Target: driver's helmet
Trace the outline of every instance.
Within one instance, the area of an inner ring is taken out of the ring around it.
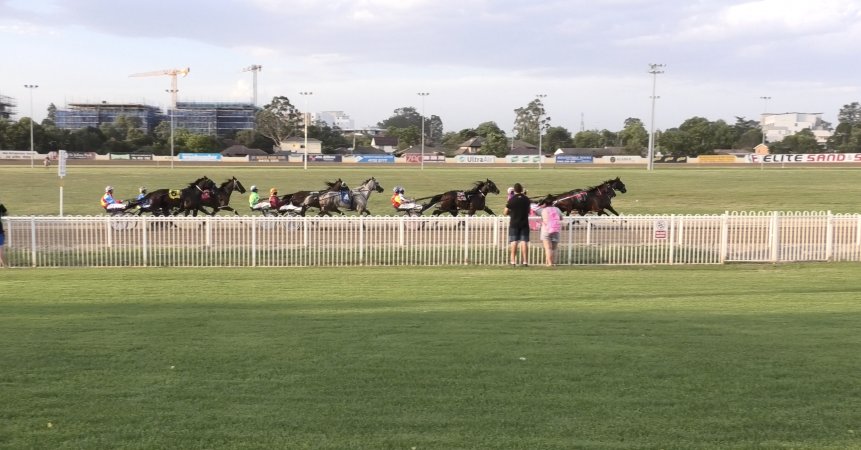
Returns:
[[[271,188],[269,193],[270,195],[270,196],[279,194],[276,188]]]
[[[113,187],[109,185],[105,187],[105,192],[108,193],[113,191]]]
[[[403,187],[399,187],[399,193],[403,194],[405,193],[405,189]]]
[[[142,194],[146,194],[147,192],[147,188],[145,186],[141,186],[139,189],[139,192]]]
[[[258,189],[256,185],[252,185],[250,188],[250,191],[255,192],[257,192]]]
[[[393,193],[397,193],[395,194],[402,192],[402,187],[400,186],[395,186],[393,189]]]

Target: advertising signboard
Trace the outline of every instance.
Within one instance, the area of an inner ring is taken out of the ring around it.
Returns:
[[[357,163],[366,163],[389,164],[393,164],[395,161],[393,155],[356,155],[354,158]]]
[[[496,157],[492,155],[459,155],[454,158],[456,163],[481,164],[492,164],[496,162]]]
[[[219,153],[179,153],[178,158],[181,161],[221,161],[223,156]]]
[[[593,156],[589,155],[556,155],[555,160],[556,164],[589,164],[593,163]]]

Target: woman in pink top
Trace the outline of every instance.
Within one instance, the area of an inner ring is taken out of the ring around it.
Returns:
[[[556,253],[557,248],[560,238],[560,233],[562,225],[562,211],[551,203],[553,202],[547,202],[542,204],[541,215],[542,220],[541,225],[540,239],[543,243],[545,251],[545,262],[547,266],[551,266],[555,265]]]

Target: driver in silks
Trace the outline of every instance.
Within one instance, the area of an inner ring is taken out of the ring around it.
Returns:
[[[105,194],[101,198],[100,203],[103,208],[107,211],[122,210],[126,209],[127,205],[120,200],[116,200],[113,196],[113,187],[108,185],[105,189]]]
[[[393,194],[391,200],[393,207],[398,211],[409,211],[414,209],[418,206],[413,199],[408,198],[404,196],[405,192],[404,188],[400,186],[395,186],[393,189]]]

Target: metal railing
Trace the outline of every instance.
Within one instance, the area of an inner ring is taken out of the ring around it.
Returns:
[[[133,267],[156,266],[183,267],[220,266],[378,266],[507,265],[507,217],[488,216],[470,217],[260,217],[256,216],[210,217],[125,217],[97,216],[71,217],[3,217],[7,237],[6,258],[10,267]],[[663,215],[565,218],[558,251],[559,265],[625,265],[714,264],[738,262],[861,261],[861,215],[824,212],[729,212],[719,215]],[[533,232],[529,260],[537,264],[544,261],[538,232]]]

